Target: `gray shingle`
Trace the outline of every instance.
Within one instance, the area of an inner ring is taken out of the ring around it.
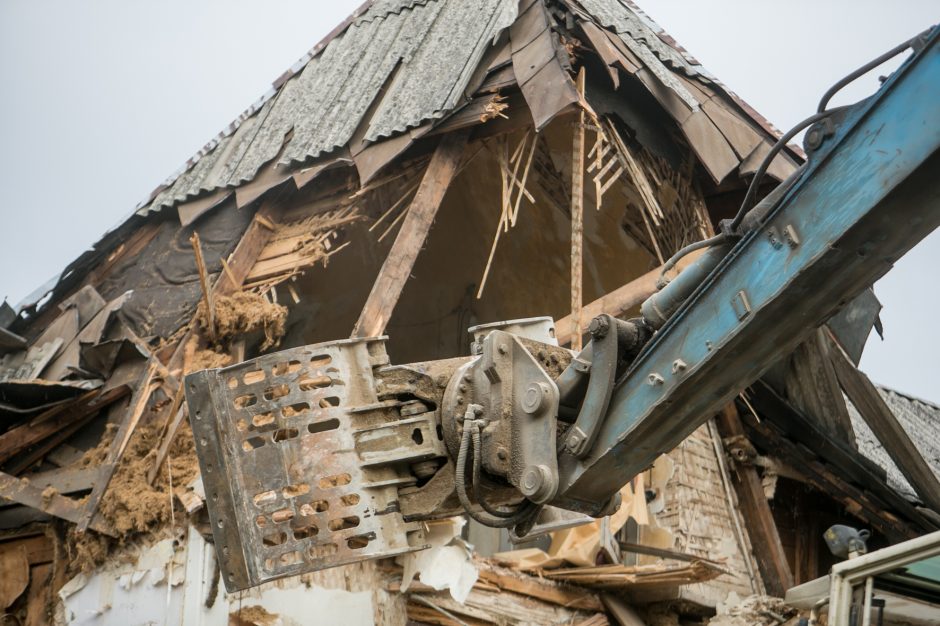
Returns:
[[[253,179],[261,167],[281,154],[279,164],[288,165],[303,163],[347,144],[376,100],[381,95],[364,135],[368,141],[376,141],[438,118],[456,107],[481,57],[500,31],[510,25],[516,16],[518,0],[377,0],[367,11],[302,66],[238,123],[206,146],[139,214],[177,204],[212,189],[235,186]],[[286,146],[284,141],[290,131],[294,131]]]
[[[889,389],[879,388],[880,393],[889,407],[935,473],[940,477],[940,408],[927,402],[909,397]],[[847,400],[848,407],[860,452],[886,470],[888,485],[909,499],[917,499],[915,492],[868,426],[851,403]]]

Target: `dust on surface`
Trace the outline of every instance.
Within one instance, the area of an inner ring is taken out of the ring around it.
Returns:
[[[232,355],[226,352],[218,352],[210,348],[205,348],[200,345],[198,337],[193,336],[186,344],[186,346],[183,350],[183,373],[188,374],[192,372],[197,372],[201,370],[210,370],[232,364]]]
[[[55,495],[59,493],[55,488],[50,485],[43,490],[41,494],[41,499],[44,505],[44,506],[48,506],[51,501]]]
[[[71,532],[69,538],[70,561],[73,571],[86,571],[103,562],[112,548],[144,533],[154,531],[170,521],[171,492],[169,478],[171,473],[173,487],[190,484],[199,474],[194,442],[189,422],[184,420],[181,424],[153,485],[148,484],[147,475],[155,460],[166,423],[166,412],[150,412],[144,415],[131,438],[109,485],[98,504],[98,515],[111,525],[120,539],[116,540],[90,530],[81,535]],[[110,423],[98,445],[85,453],[81,461],[83,467],[99,465],[107,458],[117,427]],[[173,514],[178,521],[185,518],[185,510],[177,502],[173,502]]]
[[[262,294],[241,291],[229,296],[215,296],[214,303],[215,329],[213,335],[217,344],[225,344],[234,338],[240,337],[259,330],[263,331],[265,339],[260,347],[262,351],[278,345],[285,332],[285,327],[288,311],[287,307],[270,302]],[[208,328],[204,303],[200,302],[196,316],[201,327]]]
[[[787,605],[782,599],[768,596],[751,595],[742,599],[732,592],[727,599],[718,605],[718,614],[708,622],[710,626],[773,626],[787,622],[797,617],[798,610]]]
[[[279,615],[271,613],[259,605],[251,605],[253,606],[243,607],[236,611],[229,614],[229,626],[273,626],[280,621]]]

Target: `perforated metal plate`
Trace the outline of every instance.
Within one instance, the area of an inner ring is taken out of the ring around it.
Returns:
[[[373,369],[388,364],[383,339],[346,340],[292,349],[222,369],[197,372],[186,378],[187,397],[223,581],[230,592],[275,579],[362,560],[391,556],[426,547],[421,524],[405,523],[398,509],[398,486],[414,483],[406,463],[442,454],[432,421],[422,416],[401,417],[396,400],[378,401]]]

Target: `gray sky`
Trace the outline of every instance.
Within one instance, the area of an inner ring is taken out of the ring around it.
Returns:
[[[0,295],[15,303],[65,266],[132,211],[136,204],[267,89],[272,81],[360,4],[360,0],[201,0],[97,0],[91,3],[62,0],[4,0],[0,5],[0,212],[5,227],[0,232]],[[934,0],[787,0],[637,0],[641,6],[715,75],[783,130],[814,111],[820,95],[839,77],[940,19],[940,4]],[[935,274],[940,265],[940,232],[936,232],[900,261],[875,288],[884,305],[885,342],[873,337],[861,364],[876,382],[940,403],[936,358],[940,343],[940,326],[935,320],[940,303]],[[876,89],[876,73],[847,88],[834,104],[854,101]]]

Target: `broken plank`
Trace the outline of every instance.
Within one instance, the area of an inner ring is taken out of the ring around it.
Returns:
[[[79,523],[83,518],[84,506],[52,490],[44,490],[34,485],[28,480],[20,479],[0,471],[0,497],[43,512],[49,515],[75,523]],[[103,522],[94,521],[87,526],[99,532],[113,536],[113,530]]]
[[[171,413],[173,416],[173,420],[168,427],[166,432],[161,442],[153,465],[148,472],[148,483],[152,485],[163,463],[166,458],[173,440],[186,414],[186,409],[177,405],[175,412]]]
[[[14,475],[19,475],[43,459],[53,450],[75,434],[94,418],[95,413],[90,413],[72,422],[34,447],[13,460],[6,468],[8,472]]]
[[[11,548],[15,546],[21,546],[25,548],[27,561],[30,566],[51,563],[54,558],[54,547],[52,542],[49,537],[45,534],[40,533],[26,536],[22,535],[13,537],[3,537],[0,541],[0,552]]]
[[[910,437],[899,422],[877,389],[864,373],[858,370],[845,353],[827,336],[828,352],[840,385],[863,419],[881,443],[898,468],[927,506],[940,513],[940,482]]]
[[[31,574],[31,582],[27,592],[27,602],[25,626],[40,626],[54,622],[49,614],[53,605],[51,587],[54,566],[49,563],[32,568]]]
[[[229,256],[226,262],[228,269],[219,276],[213,287],[213,296],[231,295],[240,289],[260,253],[271,238],[272,232],[262,224],[263,220],[270,223],[268,217],[273,211],[273,201],[265,201],[245,231],[235,249]],[[167,364],[167,368],[172,372],[182,368],[185,348],[191,337],[201,335],[200,330],[194,324],[178,343]]]
[[[121,386],[103,393],[96,391],[89,392],[74,402],[55,406],[25,424],[9,430],[0,437],[0,462],[4,462],[25,449],[59,432],[70,425],[92,415],[127,394],[128,388]]]
[[[92,489],[97,473],[95,467],[84,467],[80,468],[63,468],[41,472],[32,473],[20,477],[28,480],[35,486],[41,489],[50,487],[62,494],[70,494]]]
[[[508,569],[490,565],[482,565],[479,569],[479,580],[492,584],[501,590],[510,591],[569,608],[596,611],[603,611],[603,606],[595,594],[581,588],[561,584]]]
[[[443,137],[433,155],[413,200],[410,204],[407,215],[375,282],[360,316],[353,329],[352,337],[380,336],[386,327],[429,231],[447,190],[457,171],[468,141],[468,131],[462,130]]]
[[[210,287],[208,274],[202,252],[200,239],[198,233],[194,231],[190,239],[191,244],[193,249],[201,287],[209,339],[214,341],[215,335],[215,313],[212,290]]]
[[[773,515],[763,489],[762,483],[755,466],[737,462],[732,480],[738,500],[738,507],[743,517],[763,581],[769,594],[780,597],[794,584],[793,578]],[[725,407],[718,416],[717,421],[719,431],[723,439],[745,436],[745,432],[735,405],[731,404]]]
[[[83,513],[77,523],[79,532],[84,532],[95,520],[99,501],[106,491],[110,483],[119,462],[143,414],[146,410],[151,395],[160,384],[156,379],[157,372],[163,368],[155,360],[151,360],[145,373],[135,391],[124,419],[121,424],[110,447],[107,457],[98,469],[98,476],[93,489],[86,502]]]

